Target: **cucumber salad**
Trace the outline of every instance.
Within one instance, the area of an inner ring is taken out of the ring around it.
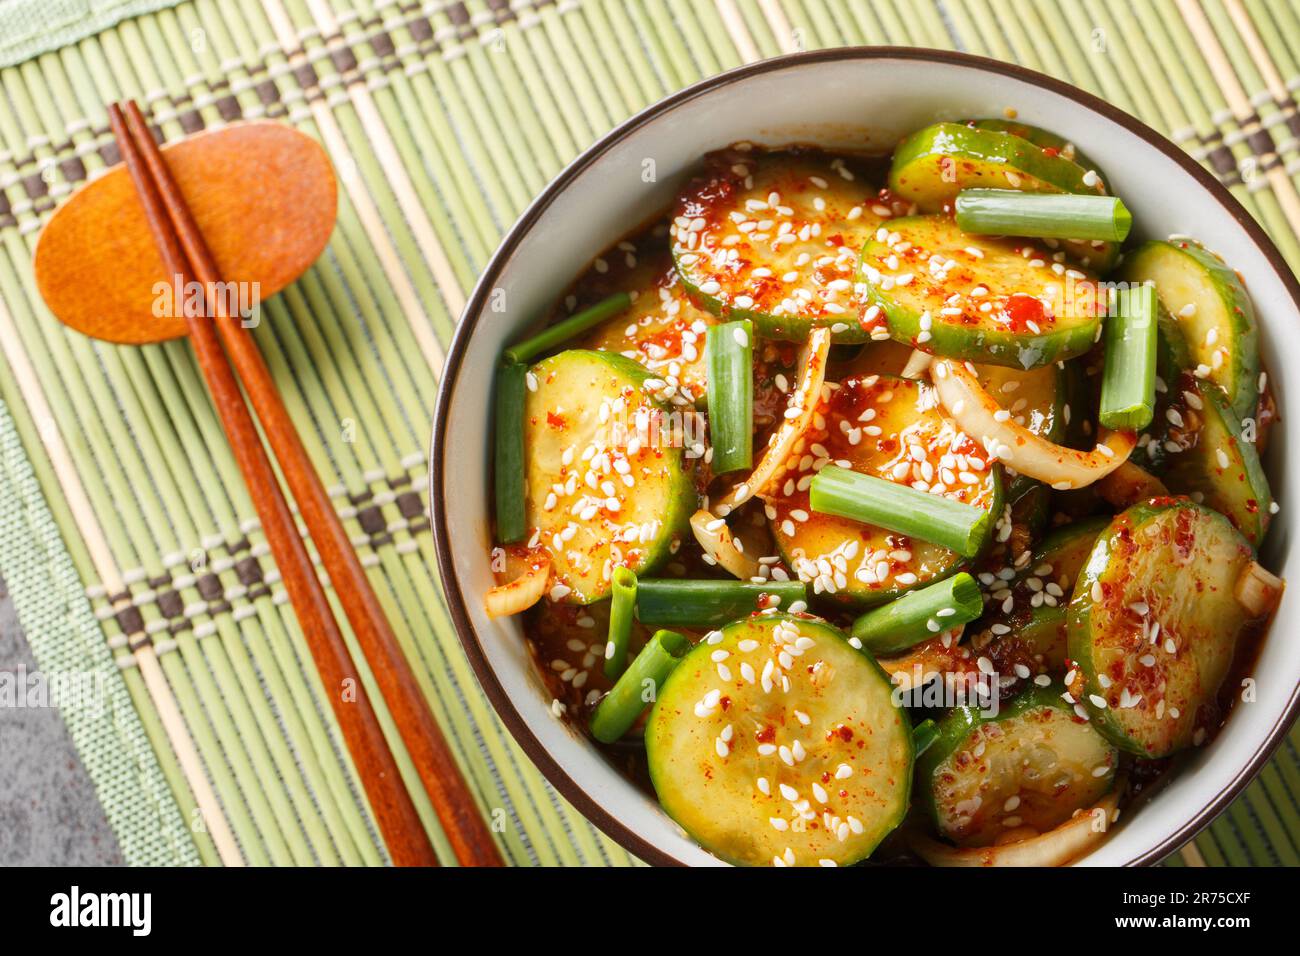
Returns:
[[[1284,585],[1256,559],[1276,507],[1260,458],[1278,413],[1260,361],[1257,323],[1249,295],[1231,266],[1192,237],[1131,237],[1132,215],[1081,147],[1010,118],[936,123],[905,138],[890,157],[738,144],[705,156],[666,214],[611,246],[575,283],[541,332],[504,351],[494,390],[495,586],[484,597],[489,616],[519,615],[555,716],[577,726],[702,848],[733,865],[822,866],[923,860],[935,865],[1062,865],[1088,852],[1185,751],[1204,745],[1225,721]]]

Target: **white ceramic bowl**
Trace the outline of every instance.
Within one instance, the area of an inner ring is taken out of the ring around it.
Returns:
[[[1103,167],[1145,236],[1194,235],[1221,254],[1244,278],[1261,320],[1263,356],[1284,413],[1272,439],[1266,466],[1281,505],[1268,537],[1264,560],[1273,571],[1291,576],[1290,540],[1296,519],[1285,462],[1300,416],[1286,414],[1289,380],[1300,375],[1300,351],[1277,346],[1299,330],[1300,288],[1272,242],[1222,185],[1173,144],[1116,108],[1052,78],[991,60],[947,52],[902,48],[859,48],[819,51],[764,61],[705,80],[654,105],[602,138],[551,183],[508,234],[478,283],[452,345],[440,389],[431,462],[433,523],[446,597],[465,649],[498,712],[531,758],[569,801],[633,853],[652,863],[718,864],[679,830],[647,795],[622,778],[579,733],[549,714],[550,697],[535,674],[517,621],[487,619],[481,597],[494,582],[489,567],[489,461],[492,370],[503,348],[536,322],[591,259],[637,224],[664,209],[700,155],[739,140],[775,145],[797,142],[887,152],[905,134],[938,120],[999,115],[1012,107],[1022,121],[1047,127],[1081,145]],[[1286,594],[1259,660],[1256,701],[1237,705],[1222,733],[1188,762],[1083,863],[1109,865],[1155,862],[1188,840],[1242,790],[1284,736],[1299,707],[1300,643],[1290,638],[1300,623],[1300,595]]]

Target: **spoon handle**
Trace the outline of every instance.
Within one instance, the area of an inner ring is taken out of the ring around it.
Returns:
[[[241,323],[219,314],[214,325],[252,404],[354,632],[368,661],[454,852],[462,865],[501,866],[501,855],[409,665],[324,486],[309,457],[255,341]],[[156,145],[144,156],[195,278],[204,286],[222,281],[219,269]],[[137,139],[152,137],[138,106],[127,104],[127,121]]]

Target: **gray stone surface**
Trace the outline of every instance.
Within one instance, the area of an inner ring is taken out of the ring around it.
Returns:
[[[57,709],[0,708],[0,866],[114,865],[123,863],[121,852]],[[5,584],[0,580],[0,671],[16,672],[21,665],[29,673],[38,669],[20,629]]]

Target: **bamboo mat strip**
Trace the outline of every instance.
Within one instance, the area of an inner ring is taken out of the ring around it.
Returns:
[[[564,804],[526,760],[479,692],[440,597],[423,495],[425,445],[439,366],[467,291],[504,230],[564,163],[618,122],[669,92],[721,70],[783,52],[872,42],[964,49],[1041,68],[1100,95],[1167,132],[1214,172],[1271,232],[1292,264],[1300,262],[1296,233],[1300,138],[1293,91],[1300,85],[1300,18],[1288,0],[998,0],[879,0],[871,4],[813,0],[232,0],[191,0],[113,26],[0,70],[6,109],[0,109],[0,349],[13,376],[0,376],[0,391],[115,663],[122,690],[139,714],[157,780],[166,780],[181,818],[202,823],[167,849],[176,862],[379,864],[386,858],[261,533],[185,344],[124,349],[80,339],[52,321],[35,294],[28,263],[37,231],[57,201],[117,160],[102,105],[125,95],[139,98],[166,139],[245,118],[288,120],[322,141],[341,174],[339,225],[321,262],[265,306],[255,334],[418,675],[509,860],[527,864],[626,864],[636,862]],[[1299,765],[1294,731],[1282,753],[1231,809],[1174,860],[1183,865],[1300,863]],[[114,825],[133,845],[148,846],[164,810]],[[435,819],[413,785],[427,828],[445,850]],[[93,764],[112,774],[118,756],[92,749]],[[408,785],[416,778],[384,712]],[[19,611],[35,597],[18,591]]]

